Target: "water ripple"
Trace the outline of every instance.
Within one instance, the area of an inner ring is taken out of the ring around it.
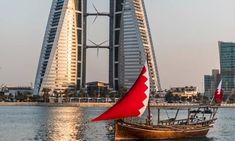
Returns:
[[[9,107],[0,107],[0,140],[7,141],[70,141],[107,141],[114,140],[114,129],[112,121],[96,122],[98,123],[89,122],[90,119],[95,117],[103,112],[107,108],[90,108],[68,107],[41,107],[33,106],[29,107],[25,106],[20,107],[14,106]],[[179,140],[178,141],[235,141],[235,109],[220,109],[218,115],[217,114],[218,119],[215,124],[215,127],[211,129],[206,138],[189,139]],[[157,113],[154,110],[153,113]]]

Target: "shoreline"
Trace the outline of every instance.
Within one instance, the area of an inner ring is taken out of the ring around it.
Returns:
[[[87,103],[80,103],[76,102],[70,103],[52,103],[34,102],[0,102],[0,107],[5,106],[38,106],[55,107],[110,107],[115,103],[91,103],[93,102]],[[168,108],[182,108],[197,107],[200,105],[198,104],[191,104],[173,103],[154,103],[156,104],[151,104],[151,107]],[[235,104],[221,104],[220,108],[235,108]]]
[[[3,106],[39,106],[54,107],[110,107],[114,104],[112,103],[48,103],[32,102],[0,102],[0,107]]]

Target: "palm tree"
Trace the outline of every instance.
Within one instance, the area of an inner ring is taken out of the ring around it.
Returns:
[[[118,97],[121,97],[129,90],[125,87],[120,87],[119,89],[119,93]]]
[[[150,97],[156,97],[156,95],[157,95],[155,90],[150,92]]]
[[[79,96],[80,97],[88,97],[88,94],[87,96],[83,87],[80,91]]]
[[[50,97],[49,92],[52,90],[50,88],[44,88],[42,89],[44,102],[49,102],[49,95]]]
[[[66,98],[65,97],[67,103],[68,101],[69,89],[67,88],[63,90],[62,94],[64,94]]]

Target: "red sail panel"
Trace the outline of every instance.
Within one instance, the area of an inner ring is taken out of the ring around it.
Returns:
[[[216,103],[219,104],[222,102],[223,98],[222,84],[222,80],[221,80],[218,86],[218,87],[215,92],[214,97]]]
[[[96,118],[91,121],[95,121],[108,120],[120,119],[130,117],[134,117],[141,116],[144,112],[148,104],[149,96],[149,88],[150,90],[149,83],[149,74],[148,70],[147,63],[146,63],[141,72],[138,78],[134,84],[130,89],[118,102],[105,112]]]

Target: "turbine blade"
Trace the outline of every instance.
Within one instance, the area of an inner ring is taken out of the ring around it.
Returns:
[[[98,46],[100,46],[91,40],[89,40],[93,45]]]
[[[99,13],[97,9],[93,3],[92,2],[93,7],[97,13],[98,14]]]
[[[98,15],[96,15],[92,23],[93,25],[98,17]]]
[[[104,41],[98,45],[100,46],[109,41],[107,40]]]
[[[92,2],[93,7],[95,10],[97,14],[92,23],[93,24],[94,24],[98,17],[99,13],[99,12],[93,3]]]

